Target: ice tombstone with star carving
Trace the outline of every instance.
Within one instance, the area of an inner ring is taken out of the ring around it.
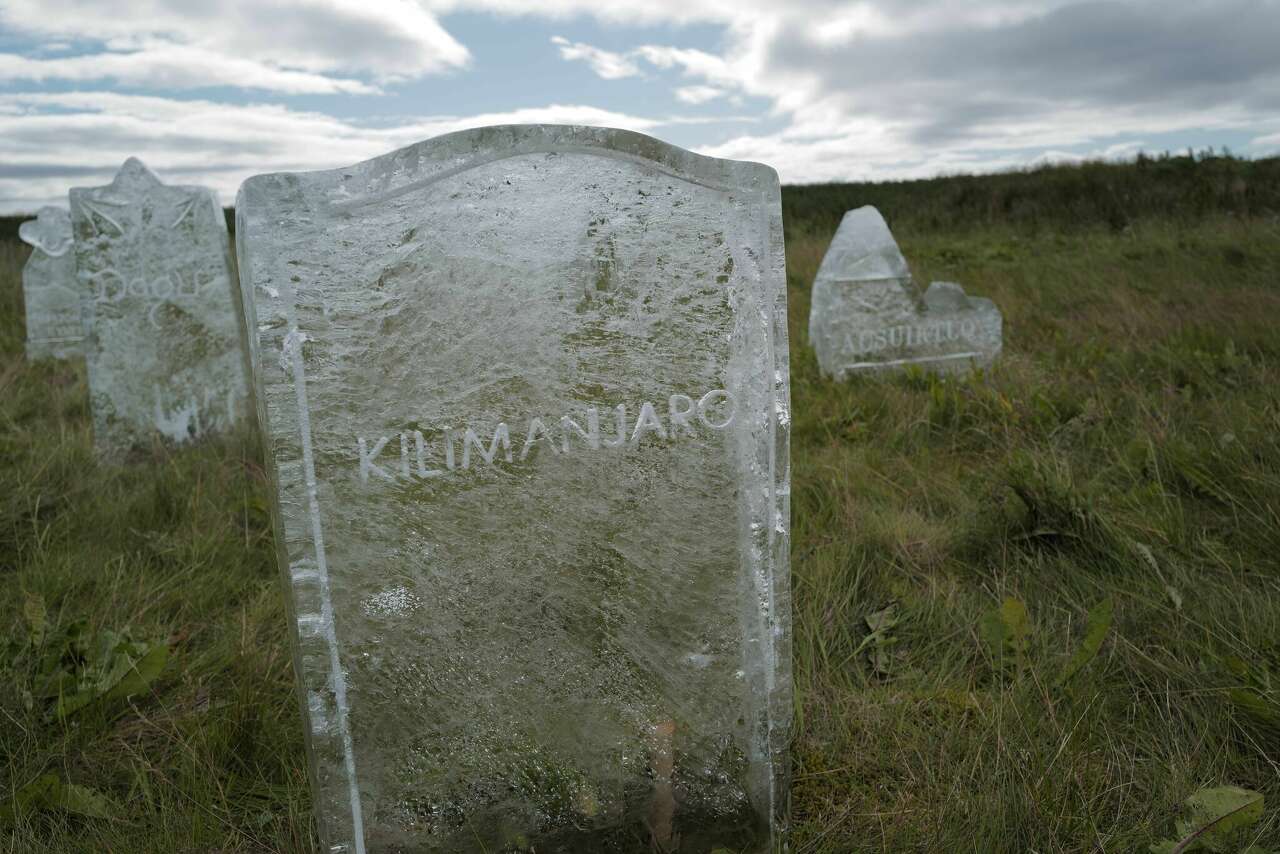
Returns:
[[[316,808],[327,852],[449,851],[766,852],[784,836],[791,695],[788,567],[788,369],[780,199],[776,173],[762,165],[702,157],[639,134],[599,128],[534,125],[485,128],[435,138],[346,169],[254,176],[237,198],[237,237],[259,408],[275,490],[277,539],[291,606]]]
[[[935,281],[921,294],[883,217],[874,207],[866,206],[846,212],[821,264],[813,286],[809,325],[810,336],[822,373],[840,379],[850,373],[896,371],[912,366],[940,373],[962,373],[993,362],[1002,349],[1002,316],[990,299],[967,296],[959,284]]]
[[[63,208],[50,206],[39,209],[37,219],[24,222],[19,227],[19,237],[33,248],[22,275],[26,325],[26,354],[29,359],[64,359],[80,355],[82,351],[81,307],[76,281],[71,223],[68,211]]]
[[[78,285],[81,296],[95,448],[105,458],[118,459],[130,449],[159,439],[178,445],[230,427],[249,413],[247,364],[242,336],[242,319],[224,215],[212,191],[198,186],[166,186],[136,158],[129,158],[108,186],[70,190]]]

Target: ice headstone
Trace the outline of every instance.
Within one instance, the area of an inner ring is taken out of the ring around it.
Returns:
[[[109,186],[70,190],[78,283],[82,299],[85,348],[96,449],[103,457],[118,458],[135,445],[148,444],[157,437],[172,443],[186,442],[229,427],[249,413],[247,367],[241,332],[242,319],[224,216],[213,191],[203,187],[165,185],[136,158],[129,158]]]
[[[875,207],[865,206],[846,213],[822,262],[813,286],[809,331],[822,373],[840,378],[855,372],[900,369],[911,364],[937,372],[956,373],[991,363],[1002,347],[1002,318],[995,304],[986,298],[967,296],[959,284],[936,281],[921,295],[885,221]]]
[[[429,140],[343,170],[255,176],[244,183],[237,199],[238,256],[254,352],[257,399],[274,486],[278,545],[289,591],[317,814],[327,852],[554,852],[769,852],[785,835],[788,733],[791,704],[788,562],[788,369],[780,199],[776,173],[762,165],[702,157],[636,133],[596,128],[534,125],[476,129]]]
[[[76,282],[71,223],[68,210],[48,205],[40,209],[35,220],[24,221],[19,228],[19,238],[32,246],[33,250],[23,270],[23,288],[26,322],[26,354],[29,359],[64,359],[82,354],[81,307]]]

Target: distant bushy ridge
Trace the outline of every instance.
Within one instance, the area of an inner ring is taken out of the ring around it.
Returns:
[[[921,180],[784,186],[782,190],[784,221],[789,232],[831,233],[847,210],[868,204],[878,207],[896,232],[963,231],[966,227],[1005,224],[1033,231],[1043,228],[1057,231],[1104,226],[1119,231],[1138,219],[1175,219],[1191,222],[1213,215],[1268,216],[1280,215],[1280,157],[1250,159],[1208,149],[1200,153],[1143,155],[1129,162],[1088,161],[1078,164],[1048,165],[987,175],[960,175]]]
[[[1191,222],[1216,214],[1270,217],[1280,215],[1280,157],[1251,159],[1211,149],[1183,154],[1140,155],[1128,162],[1101,161],[1048,165],[996,173],[898,181],[788,185],[782,188],[783,213],[788,232],[832,232],[846,211],[867,204],[877,206],[896,231],[962,230],[970,226],[1003,223],[1033,231],[1044,228],[1058,231],[1103,226],[1119,231],[1140,218],[1173,218]],[[28,215],[0,217],[0,238],[16,239],[18,226]],[[234,232],[234,209],[226,208],[228,228]]]

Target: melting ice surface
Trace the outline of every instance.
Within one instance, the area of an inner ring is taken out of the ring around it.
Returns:
[[[316,805],[326,847],[334,852],[645,852],[770,851],[786,835],[787,734],[791,704],[787,555],[788,371],[779,195],[775,174],[760,165],[702,158],[635,133],[580,127],[522,126],[482,129],[434,139],[340,171],[252,177],[237,199],[239,258],[255,358],[255,379],[277,491],[280,558],[288,579]]]
[[[23,287],[27,336],[26,353],[29,359],[68,358],[82,354],[83,331],[81,326],[80,301],[75,278],[75,256],[71,251],[72,235],[70,216],[66,209],[51,206],[40,209],[36,219],[23,222],[19,229],[19,237],[34,248],[23,270]]]
[[[901,370],[911,366],[942,373],[961,373],[994,361],[1002,347],[1002,316],[992,300],[967,296],[958,283],[934,282],[921,294],[883,217],[874,207],[866,206],[846,212],[821,265],[813,286],[809,326],[811,340],[822,372],[840,379],[851,373]]]
[[[100,456],[118,459],[135,445],[148,445],[156,438],[179,444],[231,427],[248,413],[248,378],[225,219],[213,192],[207,188],[165,185],[136,158],[129,158],[109,185],[70,190],[76,283],[93,418],[95,448]]]

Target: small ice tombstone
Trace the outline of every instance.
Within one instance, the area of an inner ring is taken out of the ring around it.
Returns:
[[[1002,319],[998,308],[989,299],[967,296],[959,284],[936,281],[921,295],[883,217],[874,207],[865,206],[846,213],[823,260],[813,286],[809,326],[810,338],[823,374],[839,379],[851,373],[900,369],[912,364],[938,373],[961,373],[991,363],[1002,347]]]
[[[641,852],[772,851],[786,835],[791,688],[788,559],[788,359],[780,196],[775,172],[758,164],[703,157],[640,134],[592,127],[535,125],[480,128],[435,138],[341,170],[252,176],[237,198],[237,246],[259,410],[274,490],[278,548],[289,594],[315,804],[326,852],[449,851]]]
[[[249,414],[247,364],[242,331],[242,318],[225,219],[212,190],[198,186],[166,186],[136,158],[129,158],[109,186],[71,189],[70,199],[95,445],[100,458],[119,460],[133,447],[150,444],[156,438],[177,445],[229,428]]]
[[[71,358],[82,354],[81,306],[76,281],[71,222],[67,209],[47,205],[39,210],[36,219],[23,222],[19,228],[19,238],[34,247],[22,273],[26,326],[26,355],[30,360]]]

